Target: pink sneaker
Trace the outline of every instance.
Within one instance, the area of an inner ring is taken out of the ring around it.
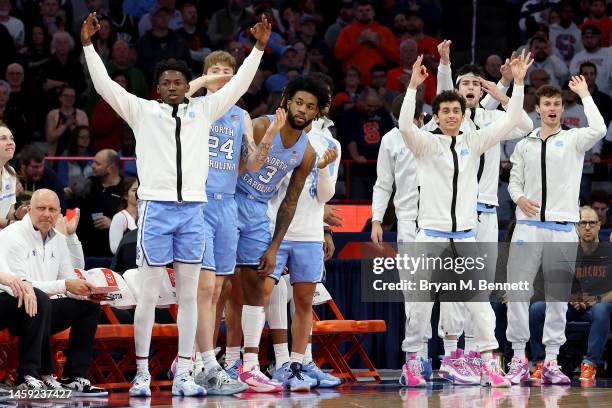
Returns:
[[[473,351],[468,354],[466,358],[467,362],[467,364],[470,369],[474,374],[476,376],[479,378],[481,377],[482,369],[482,361],[481,356],[479,352],[473,352]]]
[[[264,393],[271,393],[280,392],[282,389],[282,385],[269,379],[267,376],[262,373],[257,365],[253,365],[251,369],[247,371],[243,369],[239,376],[240,381],[246,383],[249,387],[247,391],[249,392]]]
[[[566,375],[561,372],[560,368],[557,364],[557,360],[552,360],[545,363],[542,370],[542,384],[567,385],[571,383],[571,381]]]
[[[499,368],[495,359],[490,359],[487,361],[483,361],[482,363],[481,386],[490,386],[494,388],[509,387],[512,385],[509,379],[504,378],[502,371]]]
[[[520,360],[522,359],[514,356],[508,365],[508,371],[504,378],[509,380],[512,385],[518,385],[523,381],[527,381],[529,378],[529,372],[528,363],[527,359]]]
[[[400,385],[410,387],[426,387],[426,382],[422,374],[422,370],[421,363],[413,354],[410,359],[406,362],[402,368],[402,372],[401,376],[399,380]]]
[[[456,352],[452,352],[450,356],[444,356],[442,360],[438,375],[443,378],[448,380],[458,385],[476,385],[480,383],[480,373],[476,376],[470,367],[467,359],[460,348]]]

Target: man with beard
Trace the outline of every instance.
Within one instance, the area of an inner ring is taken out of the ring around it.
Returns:
[[[294,216],[298,200],[306,179],[315,165],[316,155],[304,130],[329,102],[329,92],[326,85],[309,77],[298,77],[288,83],[283,94],[281,107],[287,110],[287,120],[275,135],[266,160],[262,168],[255,172],[247,169],[238,181],[235,197],[238,209],[238,222],[239,238],[237,252],[237,265],[243,267],[234,280],[235,290],[241,283],[244,302],[240,309],[238,302],[230,302],[232,316],[239,316],[242,311],[242,328],[244,335],[244,367],[240,373],[240,378],[254,392],[277,392],[281,390],[280,384],[272,381],[260,371],[258,363],[258,348],[265,320],[264,307],[268,304],[272,290],[279,277],[275,269],[277,252]],[[286,194],[278,209],[274,234],[270,233],[267,213],[268,203],[276,191],[279,182],[293,170]],[[253,135],[255,143],[259,145],[273,120],[271,115],[253,120]],[[291,363],[299,363],[292,367],[301,367],[303,354],[292,356]],[[318,162],[318,168],[325,168],[335,157],[331,157]],[[301,380],[302,373],[297,368],[292,375]],[[232,344],[228,341],[228,347],[239,347],[240,343]]]
[[[593,63],[597,68],[597,72],[596,83],[598,90],[608,95],[612,95],[612,53],[609,48],[603,48],[599,45],[603,34],[598,27],[593,25],[587,25],[582,28],[582,42],[584,49],[575,55],[570,64],[570,72],[574,75],[578,74],[581,65],[587,61]]]
[[[530,52],[534,61],[528,73],[528,78],[531,71],[538,69],[542,69],[548,73],[551,79],[551,84],[559,86],[567,79],[569,72],[566,64],[557,56],[552,52],[552,48],[549,41],[542,37],[534,37],[531,42],[530,47]]]

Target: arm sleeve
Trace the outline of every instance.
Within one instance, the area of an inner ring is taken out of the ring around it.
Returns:
[[[494,123],[487,127],[477,130],[473,147],[479,154],[483,153],[500,141],[505,138],[512,129],[517,126],[521,118],[524,92],[524,86],[515,84],[512,96],[508,104],[508,110],[501,120]]]
[[[126,226],[125,218],[122,212],[118,212],[113,216],[109,230],[109,244],[111,252],[115,254],[118,246],[123,236]]]
[[[597,142],[605,136],[607,131],[604,119],[594,102],[592,96],[588,96],[581,99],[583,104],[585,114],[587,118],[588,127],[580,128],[575,131],[575,142],[579,152],[585,152],[592,148]]]
[[[377,160],[377,177],[376,182],[373,188],[372,205],[372,221],[382,221],[393,191],[394,173],[394,160],[389,150],[388,141],[390,134],[387,134],[382,140]]]
[[[428,133],[419,129],[414,125],[413,121],[415,105],[416,90],[408,88],[402,106],[398,122],[398,126],[405,144],[413,153],[417,157],[421,157],[433,153],[436,148],[436,144],[434,138],[429,136]]]
[[[510,175],[508,190],[510,196],[512,200],[516,203],[520,197],[524,196],[524,163],[522,149],[522,144],[520,143],[515,146],[514,151],[510,159],[512,164],[512,167]]]
[[[326,130],[329,138],[334,140],[334,144],[338,153],[336,160],[325,168],[319,171],[319,174],[317,182],[317,198],[320,203],[325,203],[332,199],[335,193],[335,189],[341,157],[341,145],[332,137],[330,131]]]
[[[261,59],[263,55],[263,51],[253,47],[252,51],[244,61],[234,77],[224,86],[218,91],[210,95],[205,97],[204,108],[209,117],[211,122],[216,120],[227,111],[230,107],[236,103],[239,99],[248,89],[258,69]]]
[[[95,89],[102,98],[113,108],[116,113],[132,127],[134,122],[140,117],[141,103],[139,98],[129,93],[118,84],[111,79],[101,59],[91,44],[83,48],[88,69]]]
[[[436,94],[440,94],[443,91],[449,90],[453,90],[452,72],[450,64],[446,65],[440,63],[438,67],[437,78],[437,87]]]

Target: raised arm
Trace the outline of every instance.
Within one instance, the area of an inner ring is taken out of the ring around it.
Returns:
[[[500,70],[502,77],[498,82],[495,90],[490,86],[490,82],[483,79],[481,82],[482,87],[487,91],[487,95],[481,100],[480,105],[487,110],[496,110],[500,103],[505,110],[509,99],[506,94],[513,80],[513,76],[510,64],[510,61],[516,58],[516,54],[513,50],[511,57],[506,59],[505,63],[501,66]]]
[[[271,147],[274,136],[284,124],[286,119],[286,113],[284,109],[278,108],[275,113],[275,119],[266,126],[267,119],[258,119],[254,122],[250,121],[250,116],[245,111],[245,132],[243,136],[241,151],[241,165],[254,172],[259,171],[267,159],[269,151]],[[259,137],[262,133],[264,137]]]
[[[117,114],[131,126],[135,122],[140,118],[141,100],[137,97],[131,94],[110,78],[101,59],[95,50],[91,42],[92,36],[100,29],[100,25],[95,18],[96,13],[90,13],[82,26],[81,33],[81,40],[88,70],[90,74],[94,87],[98,93],[114,110]]]
[[[440,62],[438,67],[437,78],[437,87],[436,94],[440,94],[442,91],[454,89],[452,78],[452,71],[450,67],[450,46],[452,42],[449,40],[445,40],[438,44],[437,48],[440,55]]]
[[[276,254],[294,216],[298,201],[306,179],[312,170],[315,163],[316,157],[315,153],[312,147],[308,144],[301,163],[293,172],[284,198],[278,210],[276,220],[275,228],[270,245],[262,257],[258,269],[259,276],[267,276],[274,271],[276,263]]]
[[[219,90],[208,97],[204,107],[212,121],[216,120],[238,101],[241,96],[247,91],[257,71],[267,42],[271,33],[271,25],[267,20],[263,15],[261,21],[249,30],[257,40],[255,46],[249,55],[243,62],[237,72],[229,82]]]
[[[605,122],[599,110],[595,104],[592,97],[589,92],[586,82],[583,76],[573,76],[569,83],[570,89],[581,97],[588,126],[584,128],[575,129],[575,143],[579,152],[586,152],[594,146],[605,136],[607,131]]]
[[[427,69],[422,64],[422,54],[417,59],[413,66],[411,79],[403,101],[398,122],[398,126],[405,144],[413,153],[417,157],[421,157],[434,152],[436,148],[436,144],[434,138],[430,137],[427,132],[422,131],[415,126],[413,121],[415,106],[416,88],[425,81],[428,75]]]

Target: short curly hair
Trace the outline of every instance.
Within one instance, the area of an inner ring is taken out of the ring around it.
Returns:
[[[328,86],[325,82],[309,76],[298,76],[288,82],[283,91],[282,101],[282,106],[284,109],[288,109],[288,102],[297,92],[302,91],[307,92],[313,95],[317,98],[317,104],[319,111],[321,111],[330,104],[330,96]]]
[[[161,61],[156,65],[155,69],[155,73],[156,83],[159,84],[159,81],[163,73],[167,71],[177,71],[184,75],[186,81],[189,82],[193,79],[193,74],[187,63],[181,60],[171,59]]]

